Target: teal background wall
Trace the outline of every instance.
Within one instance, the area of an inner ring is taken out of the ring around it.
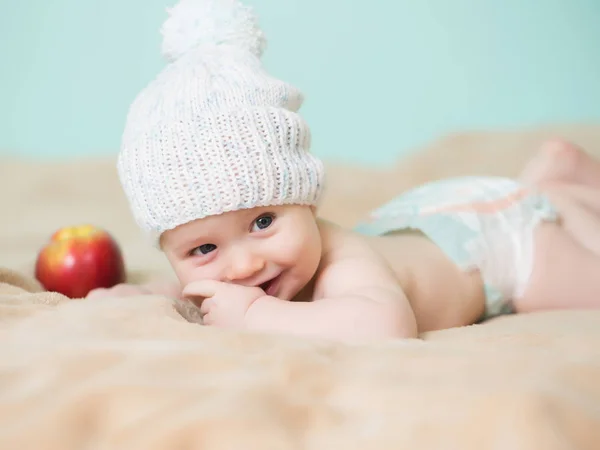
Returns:
[[[271,73],[298,85],[308,97],[302,111],[312,127],[315,152],[323,157],[370,163],[385,163],[445,133],[476,128],[510,128],[560,122],[591,122],[600,120],[600,0],[375,0],[365,1],[333,0],[247,0],[257,11],[270,43],[264,61]],[[176,0],[0,0],[0,152],[32,157],[69,157],[116,153],[127,108],[134,96],[162,67],[159,28],[166,16],[165,8]]]

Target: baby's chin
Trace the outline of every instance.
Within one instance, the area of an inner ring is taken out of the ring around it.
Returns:
[[[276,292],[270,292],[266,291],[267,295],[272,295],[276,297],[281,300],[288,301],[292,299],[299,289],[295,288],[294,283],[290,280],[284,277],[280,282]]]
[[[285,301],[307,301],[312,298],[311,285],[312,287],[311,279],[300,279],[291,277],[285,280],[282,280],[282,284],[280,290],[277,295],[278,298]]]

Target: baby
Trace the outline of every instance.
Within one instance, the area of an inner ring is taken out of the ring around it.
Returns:
[[[239,329],[309,335],[345,340],[417,337],[421,332],[471,324],[496,315],[562,308],[591,308],[600,306],[600,278],[595,274],[600,258],[600,164],[566,141],[548,141],[517,180],[492,177],[468,177],[433,182],[406,192],[377,210],[354,230],[346,230],[316,217],[324,182],[324,166],[310,151],[310,130],[298,113],[303,95],[292,86],[268,75],[259,62],[265,40],[250,10],[234,0],[181,0],[172,10],[163,27],[163,51],[171,62],[135,99],[129,112],[118,162],[119,176],[137,223],[164,253],[178,278],[177,286],[157,283],[138,286],[126,284],[90,292],[90,298],[158,293],[185,299],[198,304],[205,325]]]

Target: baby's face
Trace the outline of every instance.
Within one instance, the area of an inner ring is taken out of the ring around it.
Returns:
[[[285,206],[265,207],[234,211],[193,221],[166,232],[162,235],[161,246],[183,287],[193,281],[208,279],[234,283],[247,286],[261,286],[267,294],[285,300],[290,300],[309,282],[316,272],[321,258],[321,238],[313,210],[308,206]]]

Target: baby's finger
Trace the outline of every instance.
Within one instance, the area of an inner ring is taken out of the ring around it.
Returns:
[[[214,324],[213,318],[209,312],[202,317],[202,324],[206,326],[210,326]]]
[[[207,298],[201,303],[200,308],[200,313],[202,318],[204,319],[204,318],[209,312],[211,308],[212,303],[214,302],[213,298]]]
[[[220,282],[213,280],[203,280],[199,281],[192,282],[185,286],[181,293],[185,297],[193,297],[197,296],[204,297],[211,297],[214,295],[221,284]]]

